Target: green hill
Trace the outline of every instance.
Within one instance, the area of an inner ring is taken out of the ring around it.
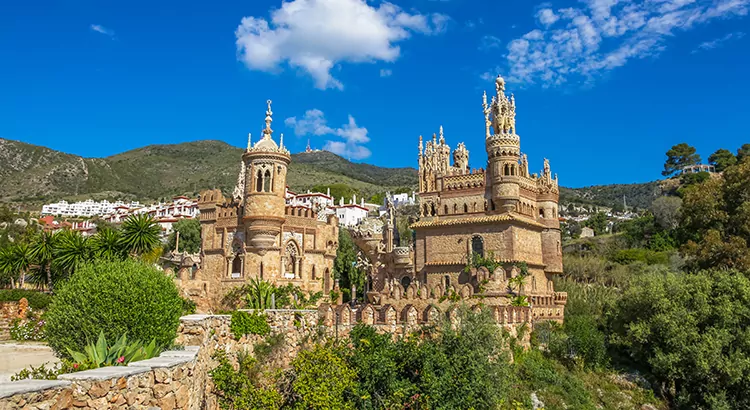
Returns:
[[[236,182],[242,150],[220,141],[201,141],[167,145],[152,145],[104,158],[85,158],[17,141],[0,139],[0,202],[19,202],[32,204],[64,198],[72,199],[89,198],[113,198],[153,200],[180,194],[195,195],[202,189],[218,187],[228,194]],[[416,188],[416,170],[412,168],[386,168],[365,164],[353,163],[328,151],[293,154],[287,182],[293,190],[303,191],[319,184],[343,183],[357,190],[365,196],[402,187]]]
[[[236,181],[242,150],[220,141],[209,140],[166,145],[152,145],[104,158],[86,158],[16,141],[0,139],[0,202],[13,202],[33,205],[60,199],[133,199],[145,201],[167,198],[180,194],[193,196],[203,189],[219,187],[228,195]],[[291,189],[300,192],[318,185],[345,184],[355,189],[364,197],[399,188],[417,189],[417,171],[413,168],[386,168],[368,164],[354,163],[327,151],[293,154],[287,181]],[[606,185],[572,189],[561,187],[561,203],[566,204],[572,202],[610,207],[626,198],[628,205],[646,208],[661,192],[659,181],[640,184]]]

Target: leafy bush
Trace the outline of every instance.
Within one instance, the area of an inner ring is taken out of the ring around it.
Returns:
[[[196,303],[192,300],[188,298],[182,298],[182,314],[185,315],[194,314],[196,311]]]
[[[269,334],[271,329],[269,324],[265,315],[257,312],[252,312],[236,311],[232,313],[230,329],[235,339],[239,339],[245,335],[249,334],[265,336]]]
[[[108,339],[114,339],[126,333],[135,340],[153,340],[160,348],[168,345],[174,340],[184,302],[171,279],[153,267],[128,258],[123,261],[100,261],[82,266],[58,291],[46,314],[46,332],[49,345],[62,357],[69,357],[68,349],[75,351],[83,351],[86,345],[102,331]]]
[[[598,327],[596,317],[585,315],[566,317],[562,330],[550,339],[549,350],[557,359],[571,367],[584,367],[598,369],[606,367],[609,361],[604,333]]]
[[[614,345],[622,351],[622,357],[629,359],[631,365],[639,369],[652,379],[662,394],[668,397],[681,408],[750,409],[750,363],[747,359],[750,354],[748,330],[750,326],[750,280],[742,273],[735,271],[714,270],[690,274],[678,274],[650,275],[640,278],[621,298],[609,320],[610,338]]]
[[[0,302],[16,302],[25,297],[29,301],[29,306],[33,309],[47,309],[53,298],[51,295],[39,291],[20,289],[2,289],[0,292]]]
[[[103,332],[100,333],[96,343],[89,343],[84,349],[84,353],[78,352],[68,349],[68,352],[75,362],[88,368],[96,368],[106,366],[127,365],[128,363],[152,358],[158,355],[160,350],[153,338],[147,346],[139,341],[132,341],[128,342],[126,335],[122,335],[113,345],[108,344]]]
[[[294,408],[305,409],[354,409],[352,404],[345,395],[354,391],[355,385],[356,371],[350,367],[337,351],[329,346],[316,345],[313,349],[300,352],[296,358],[292,361],[293,375],[292,387],[295,395]]]
[[[669,265],[669,252],[657,252],[652,250],[640,248],[632,248],[630,249],[624,249],[616,252],[609,258],[614,262],[622,264],[629,264],[635,262],[642,262],[651,265],[658,264]]]
[[[263,409],[272,410],[281,408],[282,399],[280,394],[272,389],[264,389],[256,384],[258,379],[249,375],[247,370],[252,366],[253,359],[249,356],[239,361],[239,369],[235,370],[225,351],[218,349],[213,357],[220,364],[209,372],[212,379],[219,402],[223,409]]]

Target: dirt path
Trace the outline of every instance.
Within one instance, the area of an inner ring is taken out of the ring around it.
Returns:
[[[42,364],[53,364],[59,362],[50,348],[46,344],[32,343],[26,343],[8,342],[6,343],[0,343],[0,383],[9,381],[11,376],[24,368],[32,365],[36,367]]]

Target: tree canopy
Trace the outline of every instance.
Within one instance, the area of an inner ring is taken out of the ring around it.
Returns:
[[[682,169],[685,166],[698,164],[701,160],[700,156],[696,153],[696,149],[686,143],[681,143],[674,146],[666,152],[667,159],[664,165],[664,169],[661,175],[670,176]]]
[[[196,219],[181,219],[173,225],[173,230],[170,234],[167,241],[167,250],[175,250],[177,232],[179,232],[179,247],[178,251],[182,252],[195,253],[200,252],[201,244],[201,231],[200,222]]]
[[[709,156],[709,163],[715,166],[715,169],[718,173],[723,171],[730,166],[737,164],[737,159],[735,155],[730,151],[726,149],[719,149]]]

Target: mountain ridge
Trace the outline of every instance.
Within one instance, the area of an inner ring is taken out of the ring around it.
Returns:
[[[98,199],[155,200],[182,194],[194,196],[203,189],[218,188],[228,194],[235,185],[243,150],[218,140],[205,140],[171,144],[153,144],[102,158],[88,158],[18,141],[0,138],[0,202],[38,204],[44,201],[91,198]],[[417,169],[409,167],[391,168],[362,163],[354,163],[328,151],[293,153],[287,181],[292,190],[304,191],[318,185],[344,184],[358,191],[360,196],[365,197],[391,190],[409,190],[417,188]],[[647,207],[660,194],[658,181],[639,184],[622,184],[602,185],[580,188],[561,188],[561,203],[573,202],[613,207],[625,197],[629,206]]]

